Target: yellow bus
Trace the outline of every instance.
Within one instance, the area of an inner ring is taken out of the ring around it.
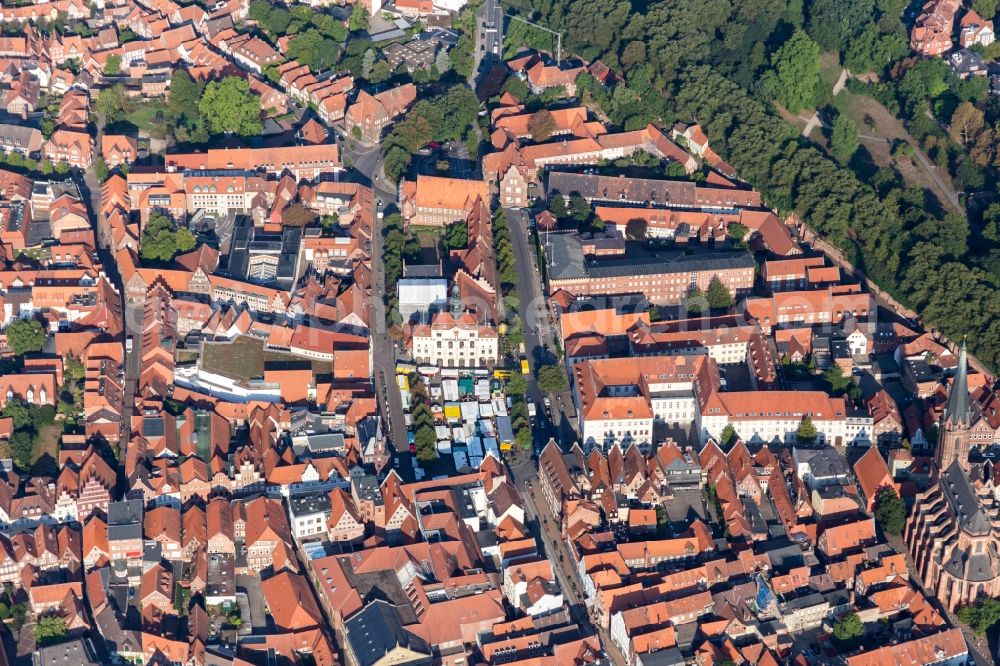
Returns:
[[[530,373],[530,369],[528,361],[525,357],[522,357],[520,361],[521,372],[524,376],[528,376]]]

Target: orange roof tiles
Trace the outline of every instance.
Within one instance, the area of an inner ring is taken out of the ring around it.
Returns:
[[[859,549],[863,544],[873,542],[875,538],[875,526],[873,518],[862,518],[855,521],[841,525],[829,527],[823,530],[818,540],[817,549],[829,557],[839,556],[846,551]]]
[[[332,144],[322,144],[268,148],[233,148],[211,149],[203,153],[170,154],[166,158],[166,167],[171,170],[236,169],[253,170],[264,168],[269,172],[278,174],[286,169],[295,170],[316,168],[317,165],[340,166],[337,146]]]
[[[415,195],[415,202],[418,207],[434,209],[459,210],[469,210],[477,199],[489,201],[489,193],[486,181],[418,175],[416,182]]]
[[[629,527],[656,527],[657,521],[656,511],[652,509],[633,509],[629,511]]]
[[[284,571],[261,582],[263,595],[272,619],[279,630],[285,631],[305,629],[320,625],[323,617],[315,601],[310,585],[304,576]]]
[[[31,587],[29,591],[29,596],[32,606],[36,608],[56,604],[61,604],[65,599],[68,594],[74,594],[78,599],[82,599],[83,595],[82,583],[78,581],[74,582],[60,583],[45,585],[36,585]]]
[[[874,506],[875,497],[881,488],[885,487],[896,489],[897,487],[891,475],[885,460],[876,445],[872,445],[869,449],[854,465],[854,471],[867,502],[867,507],[870,511]]]
[[[435,603],[428,607],[419,624],[407,626],[407,629],[420,636],[430,644],[441,647],[448,644],[475,643],[479,633],[487,630],[495,624],[504,620],[506,616],[501,593],[497,590],[490,590],[482,593]]]
[[[960,629],[955,628],[895,645],[884,646],[874,650],[846,658],[847,666],[914,666],[921,664],[943,663],[949,659],[955,659],[968,653],[968,647]]]
[[[714,362],[704,356],[659,356],[640,359],[636,357],[586,360],[574,366],[575,381],[582,416],[587,420],[650,419],[653,415],[648,395],[651,386],[669,384],[691,385],[700,378],[710,383],[708,378],[714,370]],[[639,388],[639,396],[625,396],[609,393],[608,388],[617,386],[635,386]]]

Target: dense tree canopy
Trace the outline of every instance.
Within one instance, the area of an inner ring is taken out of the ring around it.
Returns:
[[[906,55],[909,51],[909,44],[901,25],[889,32],[884,32],[879,24],[872,24],[867,26],[858,37],[852,40],[846,49],[845,66],[853,72],[859,72],[879,71],[890,63]]]
[[[905,504],[892,487],[883,487],[876,493],[874,517],[878,523],[886,533],[898,536],[902,534],[905,522],[906,514]]]
[[[731,424],[727,424],[720,435],[720,439],[719,444],[724,451],[729,451],[735,444],[738,440],[738,435],[734,428]]]
[[[859,641],[864,635],[865,631],[864,626],[858,615],[852,612],[839,619],[834,625],[834,637],[841,646],[849,645],[853,645]]]
[[[1000,621],[1000,599],[986,598],[974,604],[960,608],[957,613],[958,619],[971,627],[978,636],[985,636],[988,630]]]
[[[975,11],[985,20],[993,20],[995,17],[1000,7],[1000,0],[972,0],[971,7]]]
[[[524,376],[518,371],[513,371],[507,383],[506,392],[511,395],[524,395],[527,389],[527,381]]]
[[[297,34],[289,41],[288,50],[289,58],[296,60],[316,71],[326,70],[336,65],[340,54],[340,44],[337,40],[326,37],[317,29],[311,28]]]
[[[208,129],[199,109],[199,103],[205,88],[204,82],[195,82],[185,69],[177,68],[173,72],[166,106],[170,123],[174,128],[176,138],[181,141],[190,141],[196,143],[202,143],[208,140],[209,136]]]
[[[360,3],[356,3],[353,7],[349,20],[348,29],[352,32],[366,30],[368,26],[368,15],[364,8],[364,5]]]
[[[330,15],[306,5],[298,4],[292,5],[290,9],[264,0],[253,0],[249,6],[249,17],[259,24],[261,28],[273,37],[302,33],[310,30],[314,30],[338,43],[346,39],[347,29],[342,22]]]
[[[45,342],[46,336],[42,326],[36,319],[19,319],[8,326],[6,330],[7,343],[13,353],[19,357],[27,353],[37,352],[41,350]]]
[[[450,224],[446,227],[444,237],[444,247],[449,250],[465,248],[468,244],[468,226],[466,222],[461,220]]]
[[[771,91],[776,97],[791,113],[796,114],[801,110],[814,108],[821,92],[821,82],[819,72],[819,47],[803,31],[798,31],[772,56],[773,74],[768,80]]]
[[[209,82],[198,104],[199,110],[213,133],[231,132],[244,136],[255,136],[260,134],[262,130],[260,98],[250,91],[248,82],[240,77],[231,76],[218,81]]]
[[[646,239],[648,230],[648,222],[642,218],[630,219],[626,224],[625,231],[626,238],[632,240],[641,241]]]
[[[705,293],[694,284],[690,289],[682,305],[686,311],[688,316],[693,317],[700,316],[706,313],[709,307],[709,304]]]
[[[817,435],[817,431],[809,415],[804,416],[797,429],[796,434],[797,441],[801,444],[806,445],[812,444],[816,439]]]
[[[538,375],[537,379],[539,388],[547,392],[559,392],[564,391],[568,388],[568,383],[565,371],[558,366],[550,365],[543,365],[538,370]]]
[[[404,174],[410,163],[411,155],[433,141],[441,142],[457,140],[467,137],[477,119],[479,103],[474,93],[466,85],[454,85],[441,94],[417,102],[402,121],[396,124],[382,143],[382,151],[384,158],[384,170],[387,177],[395,182]]]
[[[857,149],[858,145],[858,129],[854,122],[845,114],[838,114],[834,119],[831,133],[830,144],[831,149],[834,154],[843,159],[849,159]]]
[[[714,276],[710,282],[705,294],[707,300],[710,308],[715,309],[727,309],[732,306],[734,301],[732,294],[729,290],[721,281],[718,276]]]
[[[529,118],[528,129],[533,140],[537,142],[543,142],[551,137],[556,128],[556,124],[552,113],[547,109],[540,109]]]
[[[826,51],[843,51],[858,34],[873,20],[875,7],[872,0],[813,0],[807,3],[808,13],[807,27],[812,38]]]
[[[193,233],[185,228],[177,229],[169,219],[160,214],[153,213],[147,223],[140,241],[140,255],[143,259],[163,262],[170,261],[176,254],[189,251],[195,247],[196,239]]]
[[[126,115],[135,109],[135,103],[128,94],[123,84],[117,84],[102,89],[97,96],[96,105],[97,110],[105,116],[106,122],[110,124],[124,119]]]
[[[65,638],[67,631],[66,623],[64,618],[58,615],[48,615],[37,618],[34,627],[34,635],[36,643],[40,646],[44,646],[60,642]]]
[[[290,205],[281,211],[281,218],[283,226],[298,227],[303,227],[310,226],[318,219],[318,215],[314,212],[307,208],[302,204],[298,202]]]
[[[15,400],[8,400],[0,412],[3,417],[12,418],[12,424],[15,429],[21,429],[31,424],[32,420],[30,410],[25,404]]]
[[[118,54],[112,54],[108,56],[103,69],[106,75],[112,76],[116,76],[120,74],[121,66],[121,56]]]

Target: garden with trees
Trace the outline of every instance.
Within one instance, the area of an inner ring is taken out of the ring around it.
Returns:
[[[140,105],[127,94],[124,85],[118,84],[102,89],[98,95],[95,106],[105,119],[107,133],[127,133],[142,129],[159,138],[170,138],[180,144],[205,144],[216,134],[230,133],[243,137],[258,136],[262,130],[260,98],[250,90],[248,82],[243,77],[231,76],[212,82],[196,81],[183,69],[179,68],[172,72],[169,97],[161,109]]]
[[[958,619],[970,627],[978,636],[983,636],[1000,621],[1000,599],[985,598],[977,603],[960,608],[957,612]]]
[[[414,380],[411,386],[412,412],[415,454],[418,460],[424,463],[438,459],[437,440],[433,417],[428,400],[426,389],[422,382],[418,380]]]
[[[0,417],[8,417],[12,419],[14,431],[9,441],[0,443],[0,457],[11,457],[16,468],[24,472],[31,471],[36,461],[36,444],[43,431],[55,423],[56,409],[50,405],[39,406],[26,404],[14,399],[9,399],[0,412]],[[45,461],[51,465],[55,465],[55,460]],[[59,473],[57,467],[53,473]]]
[[[140,242],[140,257],[144,260],[148,261],[169,262],[179,253],[187,252],[195,247],[197,240],[194,234],[186,228],[177,228],[170,219],[159,213],[152,213],[147,223]]]
[[[433,141],[441,143],[448,141],[473,139],[479,111],[479,102],[472,90],[464,85],[454,85],[437,95],[419,100],[400,122],[396,124],[382,142],[381,150],[384,157],[384,173],[390,181],[397,182],[408,170],[413,154]]]

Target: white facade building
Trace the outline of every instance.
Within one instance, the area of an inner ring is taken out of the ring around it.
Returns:
[[[289,504],[290,525],[293,536],[298,539],[324,534],[328,532],[327,521],[332,513],[329,498],[325,492],[318,492],[289,498]]]
[[[873,420],[869,415],[850,413],[845,398],[833,398],[820,391],[771,391],[725,392],[715,391],[707,396],[699,411],[702,444],[710,438],[719,440],[725,427],[730,424],[744,441],[793,443],[797,441],[796,434],[805,416],[809,417],[816,430],[816,442],[834,445],[866,445],[870,443]]]
[[[585,450],[596,446],[608,451],[615,444],[626,450],[633,443],[646,452],[653,442],[655,425],[688,430],[698,417],[698,394],[702,387],[718,386],[720,376],[713,360],[703,356],[663,356],[644,358],[637,357],[593,360],[577,363],[573,368],[575,395]]]
[[[440,312],[434,316],[430,324],[419,325],[414,328],[410,339],[412,356],[417,363],[424,363],[446,368],[480,368],[493,366],[499,357],[499,334],[495,327],[478,323],[470,313],[464,313],[456,317],[453,312]]]

